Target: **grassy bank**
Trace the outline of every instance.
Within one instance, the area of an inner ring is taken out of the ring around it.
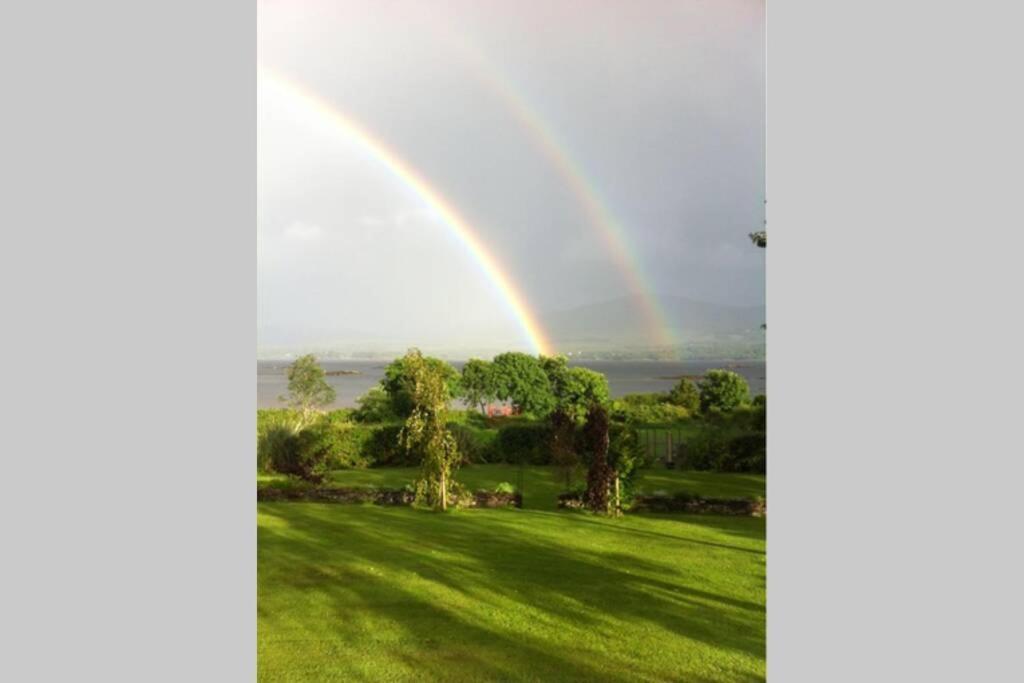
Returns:
[[[633,516],[611,519],[533,509],[460,511],[444,515],[405,508],[285,503],[258,504],[258,651],[260,680],[631,681],[755,681],[765,679],[764,519],[703,516]],[[414,476],[414,470],[364,470],[334,473],[339,482],[390,486]],[[460,478],[468,485],[513,481],[514,466],[480,466],[464,470]],[[530,468],[537,505],[559,490],[548,468]],[[746,475],[719,475],[745,478],[729,484],[690,480],[690,484],[763,491],[763,481]],[[657,481],[685,482],[696,473],[657,472]]]

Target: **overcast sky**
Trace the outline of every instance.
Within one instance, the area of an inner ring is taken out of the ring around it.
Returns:
[[[499,260],[532,309],[545,312],[629,295],[628,283],[568,185],[510,105],[509,93],[554,136],[620,220],[644,277],[658,293],[732,304],[763,304],[765,252],[752,246],[746,234],[761,228],[764,217],[764,6],[761,0],[578,1],[305,2],[260,2],[258,61],[322,96],[385,141],[457,208]],[[325,123],[280,91],[261,83],[258,98],[258,329],[260,346],[359,338],[413,345],[502,335],[518,329],[509,310],[472,257],[426,204],[363,146]]]

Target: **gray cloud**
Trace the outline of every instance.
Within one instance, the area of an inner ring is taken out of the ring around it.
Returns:
[[[264,1],[259,8],[259,61],[305,84],[367,126],[407,160],[464,214],[537,310],[556,310],[628,295],[627,285],[567,184],[491,82],[518,94],[550,129],[619,219],[649,282],[660,293],[734,304],[764,303],[764,252],[751,246],[745,234],[761,227],[764,214],[764,4],[738,0],[613,3],[482,3],[466,2],[348,2],[335,6]],[[322,125],[270,89],[259,88],[258,323],[262,345],[284,338],[314,340],[361,336],[407,344],[517,334],[507,308],[462,245],[412,192],[358,143]]]

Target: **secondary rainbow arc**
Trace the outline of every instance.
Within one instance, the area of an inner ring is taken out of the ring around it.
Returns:
[[[450,45],[456,49],[473,75],[510,113],[532,142],[555,170],[577,202],[588,222],[598,235],[617,270],[625,282],[632,297],[639,305],[651,338],[656,344],[678,351],[678,340],[650,281],[645,275],[636,251],[630,244],[626,229],[597,189],[597,184],[574,158],[567,144],[560,140],[552,125],[543,118],[529,101],[491,62],[479,48],[469,42],[463,34],[450,30],[447,33]]]

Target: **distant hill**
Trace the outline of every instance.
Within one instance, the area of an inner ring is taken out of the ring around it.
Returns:
[[[566,310],[547,312],[541,316],[542,326],[558,346],[582,345],[587,347],[602,346],[648,346],[652,344],[646,319],[634,300],[624,298],[582,306]],[[732,306],[692,300],[684,297],[661,297],[660,301],[668,322],[681,340],[745,338],[762,339],[761,325],[765,320],[765,306]]]

